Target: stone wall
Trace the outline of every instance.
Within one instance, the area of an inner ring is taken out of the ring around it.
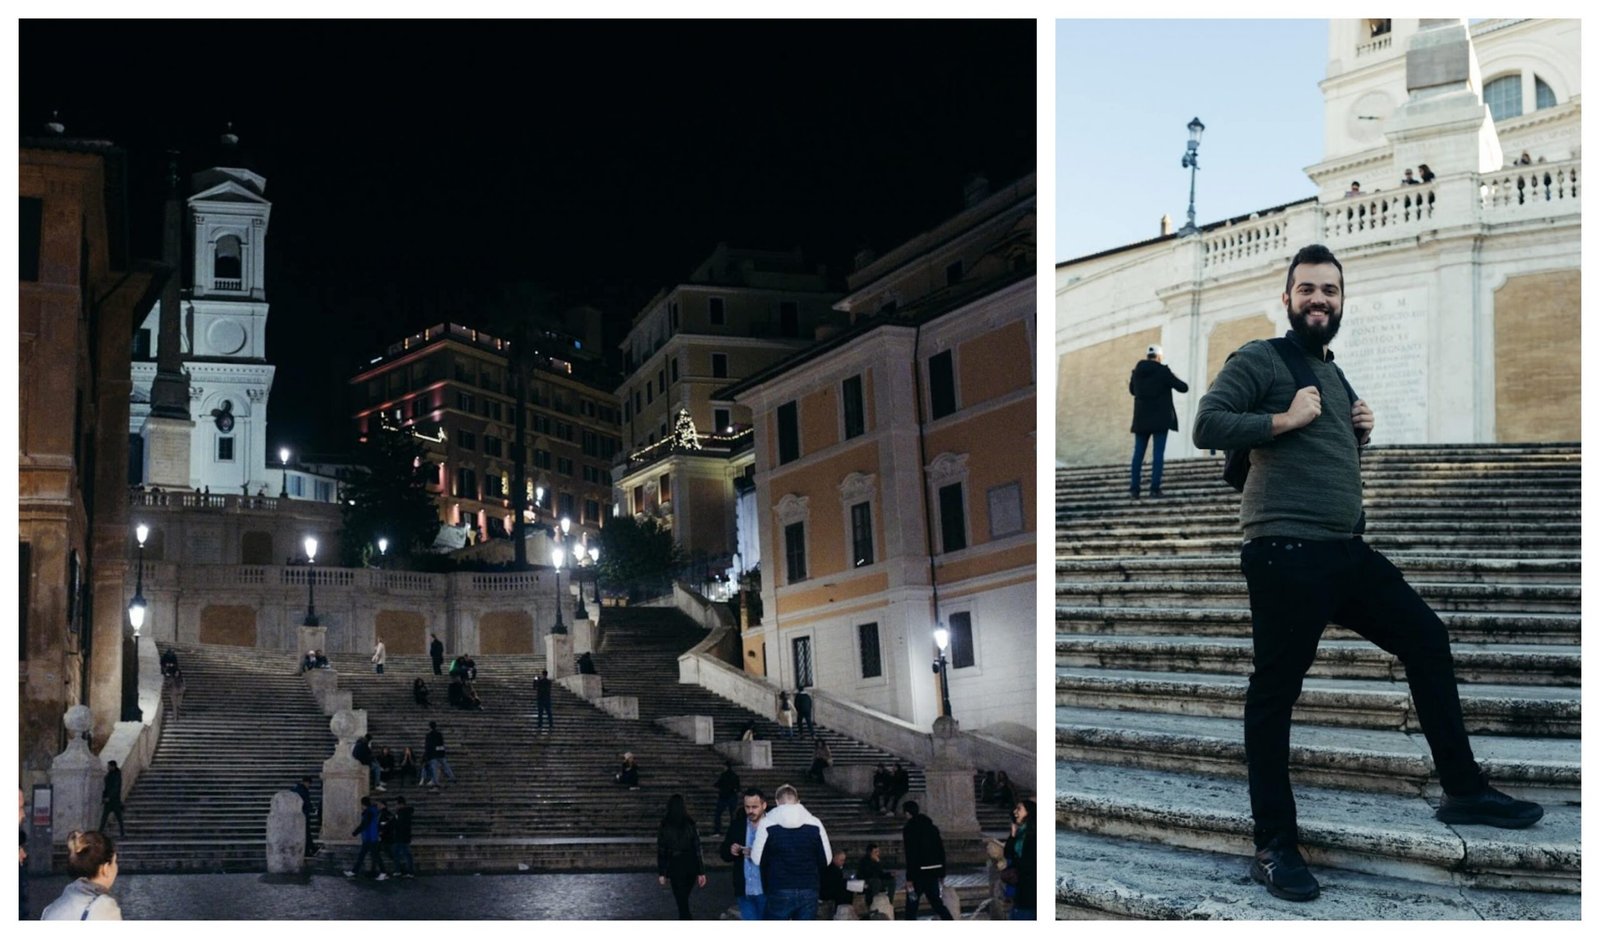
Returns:
[[[1495,327],[1495,421],[1498,442],[1581,441],[1581,318],[1580,273],[1575,269],[1511,277],[1494,293]]]
[[[1161,329],[1151,328],[1111,339],[1063,355],[1059,361],[1057,456],[1063,461],[1075,465],[1113,462],[1128,458],[1131,452],[1130,432],[1133,400],[1128,391],[1128,381],[1135,364],[1144,357],[1147,347],[1161,342]]]

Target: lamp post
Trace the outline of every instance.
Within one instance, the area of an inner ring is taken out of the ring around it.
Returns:
[[[148,526],[141,523],[136,528],[136,536],[139,550],[135,594],[128,606],[128,614],[131,627],[131,650],[125,650],[125,660],[122,720],[142,721],[142,713],[138,701],[139,673],[138,644],[148,605],[142,594],[142,572],[144,548],[149,532]]]
[[[945,654],[949,644],[949,632],[945,627],[940,627],[935,630],[934,636],[939,652],[938,658],[933,665],[933,671],[940,676],[942,701],[944,716],[954,718],[949,695],[948,676],[948,660]]]
[[[552,561],[557,577],[557,592],[556,596],[557,612],[557,618],[551,633],[557,635],[565,635],[567,631],[562,618],[560,583],[560,575],[565,556],[563,548],[559,546],[552,549]]]
[[[314,561],[318,543],[315,537],[307,536],[304,541],[304,546],[308,561],[308,603],[307,612],[303,622],[303,626],[314,627],[320,625],[314,610]]]
[[[279,451],[280,460],[282,471],[282,484],[280,494],[280,498],[287,498],[286,478],[287,472],[287,465],[291,451],[286,447],[282,447]]]
[[[377,542],[380,555],[379,568],[385,567],[386,551],[389,543],[387,537],[380,537]]]
[[[577,600],[574,616],[575,620],[587,620],[589,616],[586,608],[582,579],[578,572],[587,552],[580,544],[574,551],[573,561],[575,581],[578,587]]]
[[[1205,126],[1197,116],[1188,123],[1189,138],[1181,166],[1191,170],[1191,181],[1186,225],[1180,230],[1179,235],[1185,235],[1197,233],[1195,206],[1195,185],[1198,166],[1197,152]]]
[[[589,551],[593,573],[594,597],[594,603],[598,610],[601,604],[598,588],[598,558],[600,554],[600,549],[596,546],[590,548]]]

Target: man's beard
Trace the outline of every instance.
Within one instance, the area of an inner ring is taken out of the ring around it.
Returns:
[[[1324,302],[1315,301],[1306,304],[1298,312],[1291,303],[1286,304],[1286,309],[1292,330],[1307,348],[1319,350],[1330,343],[1338,333],[1343,313],[1338,309]],[[1314,326],[1307,323],[1307,314],[1313,306],[1327,313],[1326,323]]]

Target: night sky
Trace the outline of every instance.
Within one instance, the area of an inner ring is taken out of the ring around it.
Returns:
[[[268,359],[278,367],[269,409],[269,443],[315,452],[340,452],[351,438],[346,383],[357,367],[407,333],[444,320],[480,325],[501,297],[533,297],[553,309],[591,302],[625,325],[657,289],[680,280],[720,241],[749,248],[801,248],[842,286],[852,255],[863,245],[883,251],[959,210],[962,181],[980,171],[997,186],[1032,171],[1035,163],[1035,22],[994,22],[641,23],[245,21],[21,22],[19,129],[34,137],[54,110],[70,136],[112,140],[128,152],[133,256],[158,258],[164,151],[181,150],[183,175],[213,164],[222,127],[231,122],[274,207],[267,240]]]

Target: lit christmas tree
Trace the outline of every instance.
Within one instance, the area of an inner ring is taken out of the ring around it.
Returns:
[[[674,429],[674,443],[676,447],[693,450],[702,449],[698,434],[687,409],[681,409],[678,414]]]

